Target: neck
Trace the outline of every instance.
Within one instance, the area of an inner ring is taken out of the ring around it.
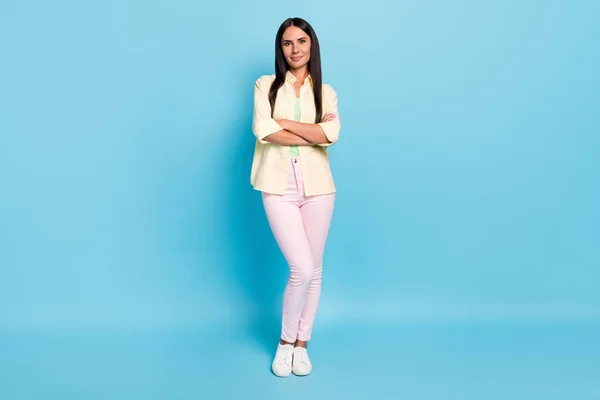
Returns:
[[[309,73],[307,65],[304,65],[306,66],[296,69],[294,69],[290,68],[290,72],[294,75],[297,80],[297,81],[302,82],[307,78]]]

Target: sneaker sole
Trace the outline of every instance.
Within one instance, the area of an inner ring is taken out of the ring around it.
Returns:
[[[297,376],[306,376],[310,374],[312,371],[312,367],[308,372],[304,373],[302,373],[292,370],[292,373]]]
[[[280,374],[276,373],[272,368],[272,372],[275,376],[283,378],[288,377],[291,375],[292,371],[288,372],[290,373],[284,374]]]

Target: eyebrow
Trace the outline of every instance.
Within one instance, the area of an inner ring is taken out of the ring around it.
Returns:
[[[291,42],[294,40],[287,39],[283,39],[283,42]],[[308,39],[306,37],[301,37],[296,40]]]

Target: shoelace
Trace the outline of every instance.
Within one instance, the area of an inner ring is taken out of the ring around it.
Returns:
[[[308,355],[306,350],[298,350],[295,352],[295,356],[294,358],[295,362],[303,363],[304,364],[308,365]]]
[[[293,351],[281,349],[278,351],[277,358],[277,363],[280,364],[291,365]]]

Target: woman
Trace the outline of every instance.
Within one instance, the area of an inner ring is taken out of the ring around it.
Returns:
[[[290,18],[283,22],[277,33],[275,45],[275,75],[262,76],[255,82],[254,97],[253,131],[257,139],[251,173],[251,182],[255,189],[261,191],[267,218],[277,243],[289,265],[290,273],[284,294],[281,338],[272,365],[273,373],[278,376],[308,375],[313,368],[307,353],[307,343],[310,339],[321,290],[323,253],[333,211],[336,190],[331,173],[326,147],[337,142],[340,129],[337,95],[331,86],[322,83],[319,43],[316,35],[309,23],[299,18]]]

